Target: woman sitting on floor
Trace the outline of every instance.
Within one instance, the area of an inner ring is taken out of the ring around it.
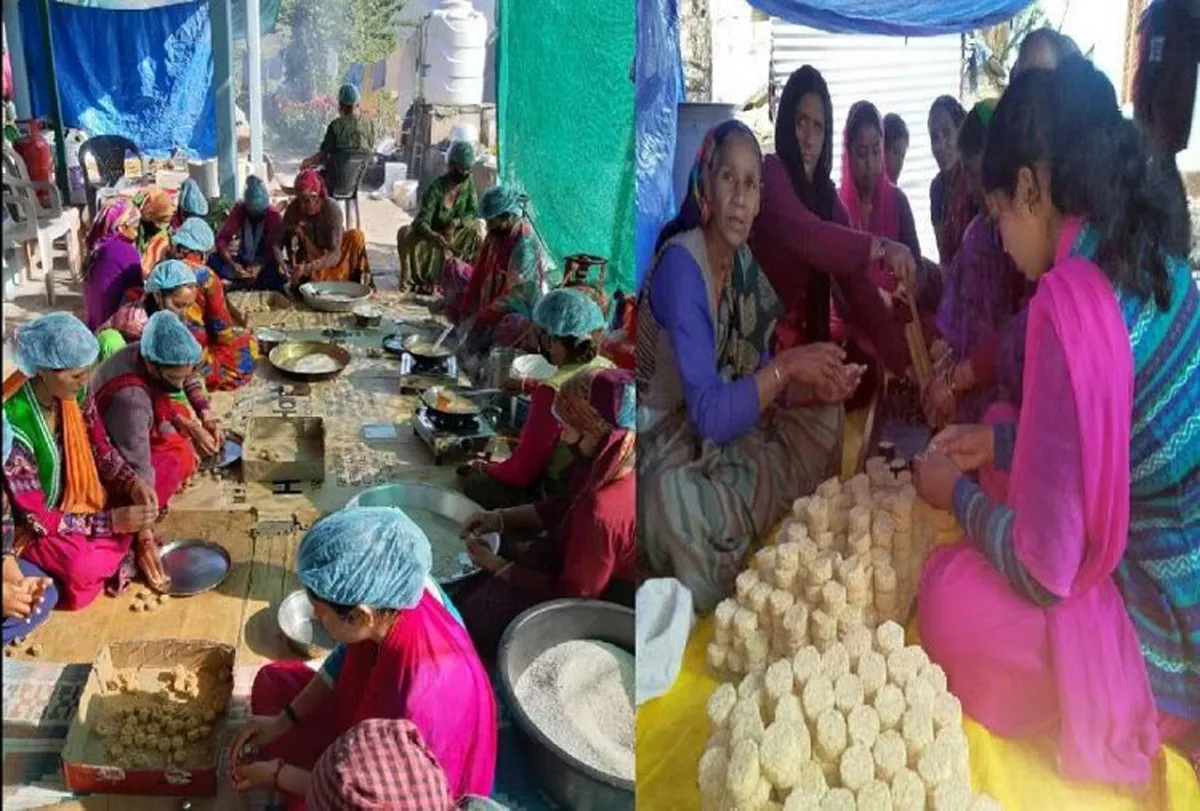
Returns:
[[[555,413],[562,426],[562,440],[580,460],[571,469],[569,493],[538,503],[476,514],[465,521],[462,529],[472,561],[491,576],[460,597],[464,619],[478,650],[488,659],[494,658],[506,626],[524,610],[544,601],[567,597],[603,599],[633,607],[636,584],[636,514],[635,431],[635,377],[627,371],[587,369],[568,379],[555,399]],[[478,537],[490,531],[505,534],[501,555],[494,554]]]
[[[149,317],[159,311],[169,312],[183,319],[198,297],[198,288],[195,272],[185,261],[170,259],[159,264],[146,280],[144,292],[138,291],[96,335],[101,348],[99,358],[102,363],[131,342],[140,340]],[[190,437],[202,457],[213,455],[223,448],[224,440],[223,433],[212,411],[202,377],[199,373],[193,373],[184,384],[183,391],[172,395],[177,413],[173,423],[176,428]]]
[[[397,233],[397,243],[400,265],[400,290],[414,289],[419,293],[430,294],[441,279],[446,257],[454,257],[468,264],[475,263],[482,237],[478,222],[479,214],[478,197],[470,174],[475,162],[474,148],[470,143],[459,141],[452,144],[448,156],[448,167],[446,173],[432,181],[424,193],[419,213],[410,225],[402,226]]]
[[[531,224],[524,214],[524,201],[514,188],[495,186],[482,195],[479,214],[486,220],[487,234],[474,267],[458,259],[447,260],[443,287],[449,320],[457,325],[469,324],[471,328],[465,343],[472,354],[485,354],[493,347],[532,347],[532,325],[530,317],[537,301],[547,288],[547,259]]]
[[[85,240],[87,257],[82,273],[85,319],[89,329],[96,330],[117,311],[129,290],[141,287],[143,277],[140,254],[134,244],[139,232],[140,212],[131,202],[122,198],[115,198],[106,202],[100,210]]]
[[[176,230],[189,218],[196,217],[203,219],[207,218],[209,214],[209,203],[196,180],[188,178],[183,181],[178,190],[176,210],[170,224],[172,233]]]
[[[0,487],[0,496],[3,500],[3,644],[7,645],[13,640],[27,636],[47,619],[58,600],[58,593],[53,581],[43,570],[26,560],[20,560],[19,555],[28,537],[28,531],[21,527],[21,543],[17,539],[17,530],[8,493],[8,487],[6,483]],[[3,421],[3,464],[7,465],[13,446],[13,434],[6,417]]]
[[[463,492],[480,506],[491,509],[527,504],[561,494],[567,482],[562,478],[572,458],[569,450],[560,441],[561,427],[552,412],[556,394],[564,383],[580,370],[612,368],[612,363],[598,355],[595,337],[605,329],[605,320],[598,306],[583,293],[573,289],[557,289],[547,294],[534,309],[533,320],[538,329],[541,355],[558,370],[545,381],[533,380],[530,407],[515,450],[507,460],[475,466],[463,485]]]
[[[995,109],[994,100],[976,104],[960,128],[958,150],[961,174],[966,180],[978,213],[965,232],[957,255],[948,268],[936,322],[939,333],[950,349],[939,361],[938,373],[931,385],[926,411],[931,424],[938,428],[953,420],[962,423],[981,422],[988,405],[998,400],[1019,404],[1025,340],[1023,308],[1032,288],[1005,251],[994,219],[985,212],[980,169],[988,125]]]
[[[638,317],[637,354],[641,544],[653,574],[678,577],[692,592],[696,609],[706,613],[728,594],[750,548],[781,519],[795,499],[840,469],[843,414],[840,404],[857,385],[861,371],[843,366],[843,350],[828,343],[794,346],[772,357],[770,350],[775,323],[783,308],[745,243],[759,209],[762,156],[753,133],[738,121],[727,121],[707,134],[692,171],[688,194],[679,213],[659,237],[658,256],[644,283]],[[817,400],[817,406],[793,406],[790,400]]]
[[[1060,770],[1070,779],[1125,784],[1149,782],[1161,740],[1180,742],[1200,764],[1200,588],[1200,420],[1200,296],[1185,259],[1189,244],[1188,214],[1148,160],[1142,135],[1123,115],[1109,79],[1081,57],[1065,59],[1056,72],[1029,70],[1013,80],[994,113],[983,163],[983,182],[1006,248],[1022,273],[1039,284],[1029,306],[1027,355],[1020,425],[956,427],[934,443],[937,448],[917,464],[915,481],[922,497],[941,509],[953,509],[967,536],[960,543],[935,550],[925,564],[918,601],[921,643],[944,669],[966,712],[1003,737],[1055,736]],[[1006,483],[998,477],[986,491],[959,471],[978,467],[1011,472]]]
[[[55,579],[61,609],[74,610],[87,606],[105,587],[113,595],[127,584],[132,571],[123,564],[131,552],[135,535],[149,531],[158,516],[159,501],[151,483],[142,480],[111,443],[91,395],[84,393],[91,367],[98,354],[98,343],[86,326],[68,313],[51,313],[17,329],[14,338],[18,371],[4,383],[4,415],[14,433],[14,447],[4,467],[5,480],[18,523],[33,535],[21,551],[21,559]],[[144,572],[158,561],[140,553],[137,560]]]
[[[215,240],[215,252],[209,257],[209,264],[225,282],[229,291],[249,289],[282,291],[286,287],[283,229],[283,216],[270,206],[270,199],[266,183],[252,174],[247,180],[243,200],[234,206]],[[233,246],[236,241],[236,255]]]
[[[307,811],[333,811],[337,809],[383,808],[394,811],[505,811],[504,807],[487,798],[466,796],[455,802],[444,770],[417,727],[411,721],[375,718],[362,721],[344,733],[325,750],[310,773],[287,764],[280,758],[270,761],[259,761],[235,770],[235,787],[242,791],[253,785],[277,785],[289,794],[305,797]]]
[[[283,216],[285,248],[291,268],[291,284],[295,287],[307,282],[342,281],[372,286],[366,247],[366,236],[361,230],[344,229],[342,214],[336,202],[329,197],[322,177],[316,170],[301,171],[295,182],[296,197],[288,206]]]
[[[132,200],[142,214],[137,246],[142,258],[142,267],[143,277],[149,274],[158,263],[167,258],[171,250],[172,223],[176,216],[176,203],[168,193],[158,187],[152,187],[146,191],[138,193]]]
[[[206,222],[192,217],[182,225],[173,238],[176,257],[190,266],[195,274],[197,293],[194,302],[179,316],[203,349],[203,356],[198,370],[210,391],[229,391],[241,387],[252,379],[259,354],[258,344],[252,334],[234,327],[234,322],[227,306],[223,282],[205,261],[214,244],[213,232]]]
[[[141,479],[154,487],[159,505],[165,510],[171,498],[181,491],[197,470],[198,458],[191,438],[177,428],[179,406],[173,399],[193,375],[201,354],[199,345],[175,315],[159,311],[151,316],[139,342],[131,344],[110,357],[95,371],[91,384],[97,407],[112,443]],[[153,535],[148,529],[138,539],[144,545],[154,543]]]
[[[307,591],[317,618],[338,644],[317,673],[300,661],[270,663],[257,672],[251,694],[252,716],[233,742],[235,759],[252,747],[264,759],[278,758],[285,764],[282,775],[258,761],[241,767],[240,790],[275,786],[288,793],[288,808],[303,808],[302,791],[314,766],[338,736],[366,719],[406,719],[415,725],[444,769],[452,797],[491,794],[496,762],[498,727],[497,709],[488,676],[463,625],[441,590],[430,578],[431,550],[425,534],[402,510],[394,508],[353,508],[334,513],[315,524],[302,538],[296,558],[298,578]]]
[[[850,227],[850,218],[831,178],[833,141],[832,102],[823,76],[811,66],[803,66],[791,75],[783,91],[776,121],[776,153],[763,159],[762,206],[752,228],[749,246],[785,308],[775,328],[775,349],[785,349],[799,344],[829,342],[831,333],[831,296],[834,292],[848,303],[847,310],[854,326],[869,337],[892,374],[903,375],[910,362],[902,330],[896,323],[866,272],[872,262],[881,262],[898,276],[907,277],[913,273],[914,261],[910,248],[894,240],[868,234]]]

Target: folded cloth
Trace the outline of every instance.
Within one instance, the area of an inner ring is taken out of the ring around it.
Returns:
[[[692,593],[678,580],[671,577],[646,580],[636,593],[636,702],[639,706],[668,692],[679,675],[693,620]]]

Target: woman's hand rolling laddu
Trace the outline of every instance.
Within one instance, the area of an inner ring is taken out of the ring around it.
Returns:
[[[836,386],[843,382],[842,371],[842,364],[845,358],[845,351],[840,347],[831,343],[814,343],[789,348],[784,350],[776,356],[788,381],[801,383],[816,387],[819,384]]]

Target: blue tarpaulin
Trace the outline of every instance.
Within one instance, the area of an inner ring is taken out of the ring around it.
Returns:
[[[204,158],[216,155],[216,124],[213,79],[212,38],[207,0],[132,11],[90,8],[52,2],[49,6],[61,108],[66,126],[82,128],[90,134],[120,134],[134,140],[146,155],[165,156],[179,145]],[[23,42],[29,74],[33,115],[41,117],[50,115],[47,97],[48,67],[37,3],[25,2],[20,5]]]
[[[797,0],[748,0],[749,4],[760,11],[789,22],[829,32],[905,36],[930,36],[961,33],[997,24],[1011,19],[1033,0],[910,0],[906,2],[871,0],[819,0],[812,2]]]
[[[685,99],[680,48],[677,0],[639,0],[637,8],[637,34],[635,116],[636,158],[636,214],[635,251],[638,286],[653,259],[654,243],[662,226],[674,216],[677,203],[673,196],[672,175],[676,144],[677,105]]]

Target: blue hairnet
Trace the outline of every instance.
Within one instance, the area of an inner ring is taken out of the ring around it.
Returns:
[[[174,313],[162,310],[150,316],[144,328],[140,341],[140,350],[143,357],[156,365],[170,367],[193,365],[200,361],[202,354],[200,345],[188,329]]]
[[[177,208],[184,216],[191,216],[206,217],[209,212],[209,204],[199,185],[195,180],[189,178],[184,181],[180,187],[177,200]]]
[[[521,215],[522,211],[521,195],[515,188],[502,186],[494,186],[486,191],[482,197],[479,206],[480,216],[486,220],[494,219],[505,214]]]
[[[173,244],[195,252],[206,253],[212,251],[215,241],[214,233],[206,221],[198,217],[189,217],[182,224],[172,237]]]
[[[34,376],[41,370],[55,370],[76,369],[89,366],[95,362],[99,353],[98,341],[85,324],[73,315],[63,312],[54,312],[40,317],[26,325],[17,328],[14,335],[16,363],[20,371],[28,377]]]
[[[341,105],[352,105],[358,103],[360,99],[360,91],[352,84],[343,84],[338,92],[338,103]]]
[[[533,322],[553,337],[566,337],[585,338],[607,326],[606,319],[595,301],[580,291],[570,288],[559,288],[549,292],[538,302],[533,311]]]
[[[432,564],[431,548],[425,532],[398,507],[358,507],[345,509],[327,516],[311,527],[301,541],[297,555],[297,571],[300,582],[322,600],[343,606],[364,605],[374,608],[410,609],[420,601]]]
[[[14,438],[12,430],[6,415],[3,419],[3,458],[0,462],[0,464],[7,464],[10,455],[13,447],[13,442]]]
[[[156,265],[148,276],[144,285],[144,290],[151,293],[169,291],[187,285],[196,285],[197,281],[195,273],[191,266],[181,260],[169,259],[161,262]]]
[[[471,143],[464,141],[456,141],[451,144],[447,157],[448,163],[468,169],[472,168],[475,162],[475,151],[474,147]]]
[[[270,204],[270,197],[266,183],[256,176],[252,175],[247,178],[244,199],[247,209],[254,214],[259,214],[267,210]]]

